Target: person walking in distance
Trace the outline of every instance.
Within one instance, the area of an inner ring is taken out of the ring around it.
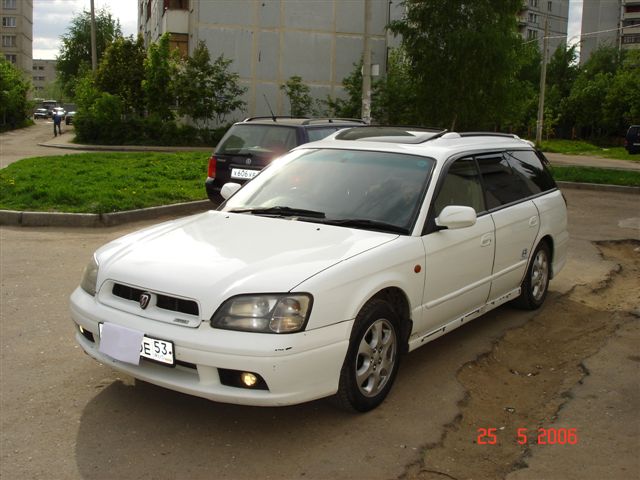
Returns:
[[[62,116],[59,111],[56,111],[53,116],[53,124],[54,136],[57,136],[58,134],[62,134],[61,130],[61,126]]]

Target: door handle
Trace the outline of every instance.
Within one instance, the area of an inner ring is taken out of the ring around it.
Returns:
[[[481,246],[483,247],[490,246],[492,243],[492,234],[486,234],[481,237]]]
[[[534,227],[538,225],[538,216],[535,216],[530,218],[528,223],[530,227]]]

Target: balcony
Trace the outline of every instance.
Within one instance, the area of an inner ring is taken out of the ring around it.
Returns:
[[[189,33],[189,10],[176,10],[166,9],[163,14],[161,28],[162,32],[182,33],[186,34]]]

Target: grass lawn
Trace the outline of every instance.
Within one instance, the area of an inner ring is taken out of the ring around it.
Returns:
[[[204,184],[207,172],[208,155],[202,152],[158,153],[113,153],[96,152],[80,154],[29,158],[18,161],[0,170],[0,209],[38,211],[97,213],[114,212],[189,201],[207,199]]]
[[[113,153],[95,152],[82,154],[31,158],[18,161],[0,170],[0,209],[34,211],[104,213],[120,211],[206,199],[205,184],[208,154],[201,152],[163,153]],[[571,167],[553,166],[552,170],[555,180],[631,186],[640,186],[640,172],[584,167]]]
[[[552,166],[551,171],[556,181],[565,181],[587,183],[628,186],[640,186],[640,171],[606,169],[590,167],[560,166]]]
[[[602,148],[584,141],[560,140],[551,140],[547,141],[543,141],[540,149],[544,152],[557,153],[571,155],[591,155],[621,160],[626,160],[640,162],[640,155],[631,155],[622,147]]]

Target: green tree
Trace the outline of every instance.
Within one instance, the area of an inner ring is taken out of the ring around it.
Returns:
[[[632,124],[640,124],[640,50],[629,50],[625,52],[621,65],[617,70],[610,84],[605,98],[603,104],[603,121],[613,134],[621,134],[625,132],[627,127]]]
[[[354,64],[354,70],[346,77],[342,81],[342,83],[346,96],[334,98],[328,95],[326,99],[319,102],[321,106],[326,112],[327,116],[342,118],[361,118],[362,92],[362,67],[363,63],[361,60],[358,64]]]
[[[547,67],[545,99],[545,115],[544,126],[547,133],[551,132],[550,127],[558,127],[560,136],[569,136],[573,125],[567,119],[563,114],[563,110],[565,103],[565,99],[569,97],[574,84],[580,72],[577,62],[577,54],[575,46],[568,47],[563,42],[556,50],[552,56]]]
[[[61,36],[61,43],[60,54],[57,58],[57,75],[65,92],[72,98],[75,96],[75,85],[76,79],[83,75],[84,71],[91,69],[91,17],[90,12],[84,11],[73,18],[67,32]],[[107,48],[117,37],[122,36],[119,20],[114,18],[108,10],[103,8],[98,10],[95,15],[96,25],[96,47],[98,63]]]
[[[419,116],[415,107],[416,103],[416,86],[411,73],[410,65],[406,60],[404,51],[400,49],[394,49],[390,53],[385,77],[375,83],[373,87],[372,102],[372,117],[377,123],[392,124],[418,124]]]
[[[224,123],[227,115],[236,110],[243,110],[247,104],[240,97],[248,90],[240,85],[238,73],[230,71],[230,67],[232,60],[225,58],[222,54],[213,62],[213,68],[214,72],[212,85],[213,89],[216,93],[216,100],[214,104],[214,112],[217,123],[220,124]]]
[[[96,75],[95,81],[96,87],[102,91],[119,97],[123,103],[124,112],[142,114],[144,110],[144,96],[142,88],[142,83],[145,74],[144,65],[146,54],[142,35],[135,40],[131,37],[127,38],[118,37],[108,46],[100,62]]]
[[[310,87],[302,82],[302,78],[299,76],[292,76],[285,83],[280,86],[280,90],[282,90],[288,98],[290,103],[290,112],[292,117],[302,117],[315,114],[313,107],[313,100],[310,94]]]
[[[11,63],[0,57],[0,120],[2,129],[13,128],[24,126],[31,112],[32,104],[27,99],[27,95],[31,87],[30,83],[25,77],[23,73]]]
[[[146,59],[144,61],[144,78],[142,84],[147,110],[150,115],[155,115],[160,121],[172,120],[174,117],[173,108],[176,103],[176,97],[174,79],[177,75],[177,53],[172,53],[169,43],[169,34],[166,33],[159,38],[158,42],[149,46]]]
[[[230,112],[244,107],[245,103],[239,97],[246,91],[238,85],[238,76],[228,71],[230,63],[221,56],[212,65],[209,51],[205,44],[202,40],[196,47],[191,55],[182,60],[176,82],[176,88],[179,114],[191,117],[198,128],[203,128],[207,121],[214,118],[220,121]]]
[[[517,47],[522,41],[517,31],[516,18],[522,6],[522,0],[405,0],[406,18],[391,23],[390,28],[393,33],[402,35],[402,44],[406,52],[416,84],[416,105],[421,123],[448,126],[452,128],[489,128],[499,124],[508,112],[511,98],[509,88],[518,71]]]
[[[580,137],[587,138],[601,138],[615,133],[620,122],[611,118],[611,112],[605,113],[605,100],[616,77],[616,73],[622,65],[622,54],[614,47],[602,46],[592,53],[590,57],[580,70],[568,96],[562,102],[561,123],[573,125]]]

